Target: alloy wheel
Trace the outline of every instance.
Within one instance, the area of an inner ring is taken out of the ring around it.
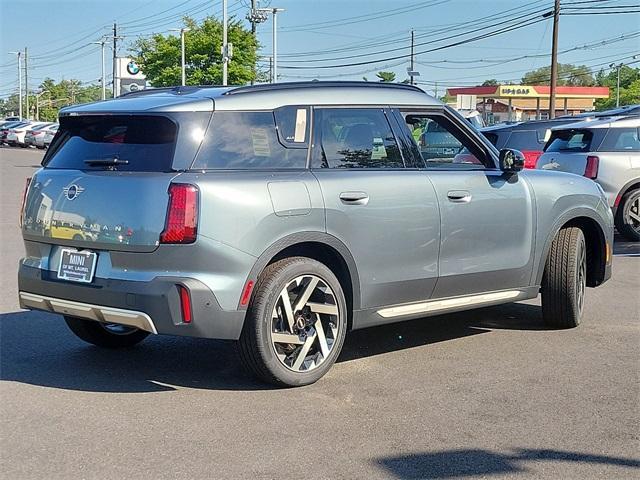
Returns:
[[[630,226],[635,232],[640,233],[640,191],[638,191],[629,199],[625,207],[624,216],[624,223]]]
[[[340,311],[334,293],[327,283],[316,275],[302,275],[287,283],[280,293],[272,312],[272,322],[270,331],[272,347],[281,363],[287,368],[296,372],[307,372],[320,366],[330,355],[334,348],[339,331],[343,326],[344,313]]]

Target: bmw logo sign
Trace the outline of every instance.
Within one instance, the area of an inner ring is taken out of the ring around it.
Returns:
[[[131,61],[127,64],[126,68],[127,72],[132,75],[136,75],[139,73],[140,69],[138,65],[135,61]]]

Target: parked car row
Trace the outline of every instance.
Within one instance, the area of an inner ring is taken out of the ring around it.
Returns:
[[[40,149],[44,149],[48,147],[58,129],[59,124],[52,122],[46,122],[28,121],[25,120],[21,121],[5,121],[0,124],[0,144],[25,148],[32,146]]]
[[[509,148],[520,150],[525,156],[525,168],[563,171],[580,175],[594,180],[603,190],[614,215],[617,230],[630,241],[640,241],[640,106],[630,106],[606,112],[598,112],[577,117],[561,117],[553,120],[524,122],[506,125],[498,125],[481,129],[484,136],[498,149]]]

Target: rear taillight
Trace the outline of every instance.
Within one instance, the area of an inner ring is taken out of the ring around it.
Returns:
[[[535,169],[538,160],[542,153],[542,151],[522,151],[525,159],[524,168],[527,169]]]
[[[169,203],[164,231],[160,234],[160,243],[167,244],[186,244],[195,242],[197,233],[198,203],[198,190],[194,185],[174,183],[169,186]]]
[[[191,323],[193,318],[192,315],[192,308],[190,295],[188,289],[182,285],[177,285],[178,290],[180,298],[182,321],[184,323]]]
[[[31,177],[27,177],[25,185],[22,195],[21,207],[20,211],[19,224],[22,229],[23,224],[25,204],[28,191],[31,181]]]
[[[584,173],[584,176],[591,179],[595,179],[597,178],[599,163],[599,156],[588,156],[586,165]]]

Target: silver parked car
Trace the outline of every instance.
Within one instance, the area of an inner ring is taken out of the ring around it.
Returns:
[[[640,241],[640,115],[627,117],[616,117],[587,122],[574,123],[553,129],[550,138],[545,146],[543,155],[538,159],[537,168],[548,170],[563,171],[585,176],[597,182],[605,192],[608,204],[612,209],[617,230],[631,241]]]
[[[549,325],[560,328],[576,327],[582,317],[586,287],[596,287],[610,278],[613,219],[601,190],[590,180],[567,174],[523,169],[524,157],[515,149],[498,151],[461,116],[414,86],[355,82],[305,82],[240,87],[182,87],[148,90],[99,103],[69,107],[60,112],[60,129],[29,185],[21,216],[26,254],[18,266],[20,306],[62,314],[71,330],[83,340],[104,347],[128,347],[142,341],[149,333],[238,340],[241,361],[260,378],[279,385],[297,386],[311,383],[323,376],[338,357],[348,330],[532,298],[542,293],[542,316]],[[446,148],[430,149],[444,130],[450,134]]]
[[[36,142],[37,138],[43,138],[45,129],[54,124],[50,122],[46,123],[40,124],[29,129],[25,132],[24,141],[25,146],[36,146]]]
[[[49,146],[53,137],[59,128],[59,124],[54,123],[43,128],[39,134],[34,135],[34,143],[37,148],[43,149]]]

